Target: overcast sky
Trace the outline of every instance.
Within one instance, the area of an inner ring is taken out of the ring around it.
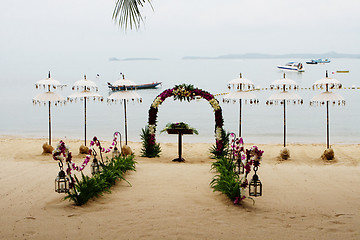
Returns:
[[[43,60],[54,58],[61,60],[62,58],[95,57],[108,58],[113,57],[124,58],[139,57],[180,58],[184,56],[215,56],[228,54],[257,53],[282,54],[287,53],[322,53],[332,51],[343,53],[360,53],[360,0],[212,0],[153,0],[154,12],[147,3],[144,8],[145,24],[137,31],[124,31],[111,19],[115,1],[109,0],[0,0],[1,13],[0,18],[0,47],[1,51],[0,62],[3,66],[17,59],[31,60],[35,56]]]

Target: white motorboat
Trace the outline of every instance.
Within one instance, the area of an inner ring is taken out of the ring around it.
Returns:
[[[293,71],[304,72],[305,70],[302,64],[303,63],[293,62],[288,62],[287,64],[283,65],[279,65],[276,67],[282,70],[288,70]]]

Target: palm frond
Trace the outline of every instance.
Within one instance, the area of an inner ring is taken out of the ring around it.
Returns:
[[[141,22],[143,22],[143,18],[140,10],[143,6],[144,8],[144,3],[147,1],[150,5],[153,10],[153,8],[151,2],[151,0],[116,0],[116,4],[114,9],[112,18],[117,21],[120,26],[126,30],[127,28],[134,29],[132,28],[138,29],[140,26]]]

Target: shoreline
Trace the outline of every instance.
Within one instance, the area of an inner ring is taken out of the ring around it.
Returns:
[[[0,138],[10,138],[8,139],[15,138],[32,139],[37,140],[41,139],[48,142],[48,137],[44,136],[22,136],[18,134],[0,134]],[[209,139],[205,141],[193,141],[192,136],[184,135],[183,138],[183,143],[196,144],[215,144],[215,135],[213,138],[205,138]],[[326,138],[322,141],[287,141],[286,145],[302,145],[307,144],[324,145],[326,148]],[[277,137],[277,141],[271,140],[265,141],[263,142],[259,141],[255,144],[253,140],[246,144],[252,145],[250,144],[269,145],[283,145],[282,135],[281,137]],[[165,138],[160,137],[160,141],[157,134],[157,142],[161,144],[172,143],[177,143],[178,141],[177,136],[167,136],[165,142],[163,139]],[[59,140],[78,141],[84,141],[84,139],[80,139],[76,137],[65,137],[63,138],[57,138],[59,137],[52,138],[52,142],[56,144]],[[360,142],[355,141],[343,142],[339,142],[333,141],[335,142],[330,142],[330,145],[360,145]],[[99,137],[97,138],[105,139],[101,141],[108,142],[112,141],[112,137],[101,138]],[[141,143],[141,140],[128,139],[128,141]],[[90,142],[93,136],[92,136],[87,139],[87,142]],[[247,139],[244,138],[245,144]],[[121,141],[124,142],[124,140]]]
[[[292,163],[294,159],[300,164],[338,164],[351,165],[355,166],[360,165],[360,159],[357,158],[360,154],[360,144],[333,144],[329,146],[335,151],[335,160],[327,161],[320,158],[326,148],[326,144],[314,143],[289,143],[286,147],[290,152],[290,159],[282,161],[279,157],[280,152],[283,148],[283,144],[274,143],[270,144],[263,144],[245,143],[243,147],[249,148],[255,145],[265,151],[264,156],[262,161],[266,164],[269,163],[276,164],[277,162]],[[215,160],[210,158],[210,148],[215,143],[202,143],[182,142],[182,155],[190,163],[201,163],[212,162]],[[142,142],[136,142],[128,141],[128,146],[130,146],[136,157],[151,162],[165,162],[178,156],[178,142],[159,143],[162,150],[159,158],[151,158],[141,157]],[[22,146],[27,145],[27,149],[32,152],[32,155],[40,154],[44,162],[47,155],[52,162],[51,154],[42,154],[42,145],[49,142],[47,138],[23,138],[19,136],[6,136],[0,135],[0,141],[2,144],[9,143]],[[80,160],[87,155],[79,154],[79,147],[84,144],[84,140],[74,139],[62,139],[66,145],[70,147],[70,151],[73,153],[74,159]],[[113,141],[100,141],[103,148],[108,148]],[[52,139],[52,145],[55,149],[58,143],[61,139]],[[0,145],[0,158],[7,151]],[[91,140],[87,140],[87,146],[89,146]],[[110,157],[110,153],[103,155]],[[16,158],[19,154],[11,156]]]

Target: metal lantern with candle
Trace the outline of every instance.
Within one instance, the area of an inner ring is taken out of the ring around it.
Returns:
[[[96,157],[96,155],[97,155],[95,151],[93,151],[94,158],[92,163],[91,166],[91,174],[93,175],[97,174],[101,172],[100,165]]]
[[[256,165],[254,168],[254,172],[255,172],[249,185],[249,196],[252,196],[257,197],[262,196],[262,184],[257,174],[256,173],[258,169],[258,168]]]
[[[63,170],[63,165],[61,161],[59,163],[60,170],[57,177],[55,179],[55,192],[60,193],[68,193],[69,191],[69,180],[64,171]]]

